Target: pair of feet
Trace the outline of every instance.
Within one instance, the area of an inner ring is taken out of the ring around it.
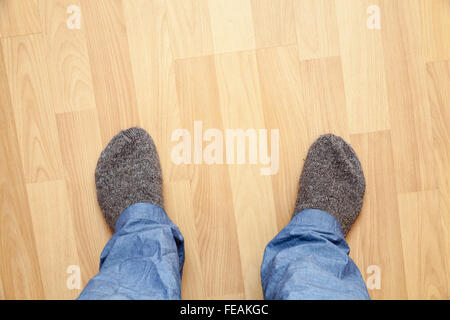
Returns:
[[[110,227],[114,231],[116,222],[122,211],[134,203],[147,202],[164,207],[162,188],[162,180],[161,169],[158,154],[152,138],[146,131],[140,128],[134,127],[120,132],[112,139],[100,155],[95,173],[98,201]],[[341,138],[331,134],[321,136],[313,143],[308,152],[300,179],[298,194],[294,211],[294,215],[305,209],[319,209],[327,212],[334,216],[340,224],[344,235],[347,234],[360,212],[365,189],[365,181],[361,165],[354,150]]]

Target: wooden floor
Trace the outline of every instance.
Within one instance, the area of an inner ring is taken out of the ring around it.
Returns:
[[[206,299],[229,298],[262,299],[259,271],[265,245],[289,222],[295,201],[298,179],[309,144],[321,133],[332,132],[347,139],[359,154],[366,175],[367,189],[362,213],[348,237],[351,255],[367,281],[374,267],[381,272],[380,288],[368,290],[373,299],[450,298],[450,0],[23,0],[0,0],[0,299],[75,298],[81,291],[67,289],[68,266],[80,266],[82,288],[98,269],[100,252],[111,235],[96,201],[94,171],[99,153],[118,130],[139,124],[150,132],[157,144],[163,168],[165,202],[168,214],[185,234],[187,255],[182,290],[183,298]],[[280,168],[276,175],[263,176],[256,164],[232,165],[176,165],[171,159],[171,133],[180,127],[193,131],[193,120],[202,120],[204,129],[280,129]],[[369,29],[366,25],[369,5],[380,6],[381,29]],[[69,29],[66,21],[74,15],[66,10],[71,4],[81,8],[81,29]]]

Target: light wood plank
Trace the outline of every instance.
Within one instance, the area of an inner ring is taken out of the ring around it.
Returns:
[[[13,112],[14,108],[10,94],[4,61],[3,51],[0,44],[0,177],[0,258],[0,280],[0,295],[5,299],[37,299],[43,297],[44,293],[31,220],[22,167],[19,151]]]
[[[393,167],[392,143],[389,131],[363,134],[352,135],[350,141],[362,164],[366,181],[366,191],[362,211],[351,230],[347,238],[351,251],[350,255],[358,266],[364,276],[368,267],[372,265],[379,266],[381,273],[381,289],[368,290],[373,299],[407,299],[406,283],[410,280],[406,278],[404,270],[409,267],[404,262],[395,178],[392,173]]]
[[[216,296],[209,298],[212,300],[243,300],[245,299],[244,294],[230,294],[228,295]]]
[[[296,38],[294,10],[294,0],[280,0],[276,1],[268,0],[251,0],[255,36],[256,44],[256,48],[262,48],[283,45],[289,45],[296,44],[297,39]]]
[[[434,159],[430,111],[427,94],[426,72],[424,60],[424,49],[420,29],[420,13],[417,0],[408,2],[394,0],[392,1],[383,1],[381,14],[384,18],[384,24],[381,30],[384,48],[389,54],[385,56],[385,67],[388,74],[387,78],[390,119],[395,124],[391,130],[395,170],[397,188],[398,192],[411,192],[436,188],[436,184],[434,172]]]
[[[445,244],[446,264],[447,272],[450,267],[450,253],[449,255],[450,249],[450,193],[447,188],[446,192],[440,190],[439,195],[439,207],[441,215],[441,218],[445,236]],[[447,300],[450,296],[450,280],[447,276]]]
[[[211,21],[212,32],[215,54],[220,53],[247,50],[255,49],[255,36],[253,28],[253,24],[251,6],[250,0],[209,0],[208,3],[210,17]]]
[[[340,55],[339,44],[339,37],[336,14],[335,0],[295,0],[294,4],[297,40],[297,44],[299,49],[299,55],[301,60],[306,59],[310,59]]]
[[[79,262],[74,234],[74,227],[72,221],[72,214],[64,180],[53,181],[40,183],[27,184],[27,191],[31,212],[31,221],[33,228],[36,241],[36,247],[44,290],[45,299],[73,299],[77,297],[81,291],[76,289],[71,290],[67,286],[67,280],[70,275],[66,273],[69,266],[74,265],[79,266]]]
[[[133,0],[124,2],[124,10],[129,42],[130,54],[137,96],[139,116],[141,124],[149,130],[156,141],[162,144],[169,131],[162,122],[168,118],[174,118],[179,117],[177,101],[174,69],[172,48],[170,42],[167,17],[167,2],[163,0]]]
[[[98,113],[102,120],[102,124],[100,127],[103,145],[107,143],[119,130],[134,126],[139,124],[135,89],[133,79],[129,50],[122,5],[122,0],[101,0],[97,1],[81,0],[81,7],[83,16],[84,27],[87,31],[86,36],[96,102]]]
[[[308,141],[312,141],[322,134],[331,133],[342,137],[347,140],[349,139],[349,127],[346,107],[345,90],[344,86],[341,61],[339,57],[316,59],[305,61],[301,61],[299,65],[301,102],[300,107],[302,117],[306,119],[306,124]]]
[[[98,124],[98,117],[95,109],[91,109],[69,113],[57,114],[57,122],[63,159],[64,173],[70,205],[79,258],[82,275],[83,287],[98,271],[100,254],[111,234],[97,202],[94,174],[98,158],[102,149],[100,134]]]
[[[447,0],[420,0],[420,8],[421,18],[423,22],[423,27],[425,56],[427,61],[431,61],[446,60],[450,59],[450,6]]]
[[[6,300],[4,299],[6,299],[3,287],[3,285],[0,277],[0,299]]]
[[[275,205],[277,216],[277,231],[282,230],[291,219],[297,193],[298,182],[304,158],[310,143],[308,135],[308,118],[301,116],[301,95],[299,91],[300,82],[298,52],[296,46],[257,50],[257,58],[262,100],[262,108],[267,129],[279,129],[279,171],[272,178]]]
[[[164,186],[166,198],[165,196],[166,209],[169,216],[180,229],[185,240],[185,251],[186,257],[183,270],[182,287],[182,299],[202,299],[206,296],[205,285],[205,277],[202,271],[203,267],[202,260],[200,253],[199,235],[196,226],[196,215],[192,200],[192,191],[189,180],[180,180],[179,181],[166,183]]]
[[[167,2],[163,0],[151,1],[141,0],[124,1],[124,13],[126,21],[132,67],[136,92],[140,125],[149,131],[158,149],[162,167],[164,181],[172,181],[188,179],[191,174],[190,166],[182,165],[175,165],[170,158],[173,144],[171,140],[171,132],[181,127],[176,88],[173,56],[169,33],[169,28],[167,16]]]
[[[442,228],[441,211],[439,205],[439,192],[436,190],[401,194],[398,196],[399,204],[399,211],[403,252],[405,263],[408,267],[405,271],[408,299],[448,299],[448,295],[447,282],[449,273],[446,261],[445,241],[441,240],[445,238],[444,229]]]
[[[168,16],[173,52],[175,58],[184,58],[193,57],[211,54],[214,50],[213,45],[212,34],[208,6],[208,0],[174,0],[167,2],[168,10]]]
[[[351,133],[358,133],[385,130],[391,127],[389,115],[386,79],[389,69],[385,72],[383,56],[384,56],[381,34],[379,30],[371,30],[366,27],[366,21],[368,17],[365,10],[371,5],[379,5],[379,1],[366,0],[360,1],[342,0],[336,2],[337,21],[339,29],[340,49],[345,87],[345,91],[349,121],[349,128]]]
[[[273,238],[277,231],[275,206],[273,196],[271,175],[261,175],[261,168],[269,166],[261,164],[259,156],[256,164],[249,163],[249,156],[247,151],[246,163],[238,165],[229,165],[229,171],[240,253],[246,299],[263,299],[260,276],[260,268],[266,244]],[[224,127],[232,129],[239,128],[244,130],[253,129],[258,134],[259,130],[265,128],[264,115],[261,108],[261,100],[255,52],[246,52],[225,54],[216,57],[216,63],[220,104]],[[270,130],[267,134],[268,148],[270,147],[271,134]],[[250,150],[250,140],[246,138],[247,149]],[[275,152],[271,150],[270,156]],[[246,110],[245,114],[242,110]]]
[[[450,92],[448,88],[450,81],[450,61],[441,61],[427,64],[427,74],[428,90],[431,112],[435,162],[437,166],[433,169],[437,174],[437,181],[440,192],[440,207],[439,209],[444,228],[447,258],[447,272],[450,267],[450,173],[450,130],[449,126],[450,120]],[[450,278],[447,277],[448,296],[450,296]]]
[[[85,36],[86,28],[82,21],[79,29],[69,29],[66,22],[70,15],[66,13],[69,6],[76,6],[80,7],[80,1],[64,0],[55,0],[51,1],[41,0],[39,3],[39,10],[41,15],[48,68],[49,72],[50,85],[54,102],[54,108],[55,112],[67,112],[81,110],[91,108],[95,108],[95,98],[93,88],[91,72]]]
[[[192,195],[197,230],[199,238],[200,254],[205,284],[205,292],[207,297],[229,294],[243,293],[243,284],[235,217],[232,202],[232,195],[229,175],[226,166],[212,166],[202,163],[195,166],[191,181]],[[215,67],[213,57],[205,57],[181,60],[176,61],[176,76],[178,96],[183,127],[188,129],[193,137],[193,126],[195,120],[201,120],[204,129],[213,128],[224,130],[220,113],[219,100]],[[216,279],[222,279],[219,283]]]
[[[53,101],[49,87],[48,74],[42,35],[27,36],[2,39],[3,51],[6,63],[6,71],[8,76],[17,132],[25,179],[26,183],[42,182],[61,178],[62,173],[60,165],[61,159],[55,120],[53,112]]]
[[[37,2],[37,0],[4,0],[0,2],[0,37],[7,37],[30,34],[33,34],[41,32]]]

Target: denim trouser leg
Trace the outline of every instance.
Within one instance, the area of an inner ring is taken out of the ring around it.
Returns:
[[[363,279],[357,267],[348,255],[350,251],[338,222],[333,216],[323,211],[314,209],[307,209],[294,216],[290,222],[266,247],[261,268],[261,280],[265,299],[370,299]]]
[[[184,240],[179,230],[160,207],[149,203],[137,203],[124,210],[117,221],[115,233],[103,250],[100,259],[100,269],[98,274],[90,280],[80,295],[78,299],[181,299],[181,280],[184,261]]]

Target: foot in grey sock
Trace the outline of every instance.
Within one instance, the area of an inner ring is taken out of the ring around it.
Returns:
[[[321,136],[313,143],[308,152],[300,179],[299,186],[299,190],[295,207],[294,214],[306,209],[319,209],[327,212],[334,216],[340,224],[344,235],[346,235],[361,211],[362,203],[365,190],[365,180],[361,165],[355,152],[343,139],[331,134],[327,134]]]
[[[114,232],[116,222],[122,211],[131,205],[140,202],[148,202],[163,207],[162,181],[160,164],[156,148],[152,139],[146,131],[137,127],[121,131],[113,138],[102,152],[98,161],[95,173],[95,177],[98,201],[108,223]]]

